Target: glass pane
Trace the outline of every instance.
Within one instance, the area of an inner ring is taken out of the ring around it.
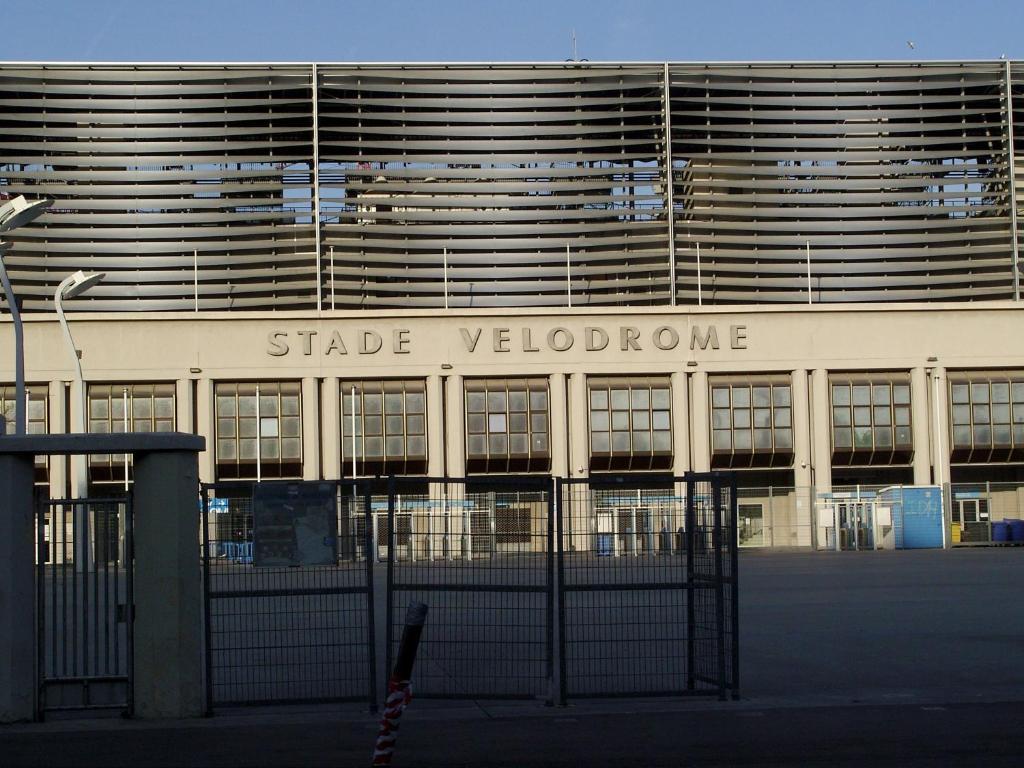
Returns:
[[[728,451],[731,447],[731,432],[728,430],[714,430],[712,443],[714,450],[721,450]]]
[[[406,411],[409,413],[416,413],[421,414],[425,412],[425,400],[424,393],[420,392],[408,392],[406,395]]]
[[[480,434],[486,432],[486,415],[482,413],[470,413],[467,417],[467,431],[471,434]]]
[[[838,449],[848,449],[852,447],[852,434],[851,429],[845,428],[839,428],[834,430],[833,434],[834,446]],[[778,442],[779,436],[777,432],[776,438]]]
[[[400,415],[390,415],[385,417],[385,429],[387,435],[402,435],[404,432],[404,418]]]
[[[507,435],[499,434],[491,434],[489,438],[489,451],[491,455],[502,455],[508,453],[508,439]]]
[[[973,403],[986,403],[989,399],[989,386],[987,382],[976,382],[971,384],[971,395]]]
[[[974,443],[981,445],[987,445],[991,443],[991,428],[988,426],[975,426],[974,431]]]
[[[656,430],[668,430],[671,428],[670,411],[654,411],[653,414],[652,428]]]
[[[395,436],[385,438],[386,457],[391,458],[399,458],[404,456],[404,438],[400,436]]]
[[[271,460],[275,460],[279,459],[279,442],[275,439],[263,439],[261,442],[261,461]]]
[[[218,460],[234,460],[236,457],[236,443],[232,440],[217,440],[217,456]]]
[[[255,396],[240,396],[237,401],[238,413],[240,416],[251,417],[256,417],[256,400]]]
[[[282,437],[301,437],[301,420],[297,417],[282,417],[279,422]]]
[[[1010,406],[1007,404],[998,404],[992,406],[992,424],[1010,424]]]
[[[773,387],[773,398],[775,406],[790,406],[790,387],[786,385],[777,385]]]
[[[992,403],[1010,403],[1010,388],[1008,382],[995,382],[991,384]]]
[[[613,430],[629,430],[629,411],[612,411],[612,426]]]
[[[1024,403],[1024,382],[1013,382],[1011,388],[1011,397],[1014,403]]]
[[[633,409],[648,409],[650,406],[650,393],[648,389],[633,389],[631,392],[631,405]]]
[[[509,411],[524,412],[527,410],[527,393],[524,391],[511,391],[508,395]]]
[[[986,424],[990,423],[990,414],[988,405],[981,405],[975,404],[972,409],[973,413],[973,420],[975,424]]]
[[[609,451],[609,436],[607,432],[595,432],[591,434],[591,444],[593,452],[606,453]]]
[[[655,431],[653,434],[653,450],[658,453],[671,453],[671,433],[666,431]]]
[[[910,387],[906,384],[893,385],[893,403],[901,405],[910,405]]]
[[[367,458],[383,458],[383,437],[373,436],[375,437],[366,437],[364,443],[365,454]]]
[[[275,418],[261,418],[260,436],[266,438],[277,437],[279,436],[278,427],[278,420]]]
[[[954,405],[952,409],[952,417],[954,425],[959,425],[970,424],[970,407],[967,405]]]
[[[370,393],[364,395],[363,402],[364,413],[376,415],[381,414],[383,410],[383,395],[379,393]]]
[[[671,405],[671,394],[669,389],[665,388],[655,388],[651,390],[651,407],[654,409],[670,409]]]
[[[1012,407],[1013,424],[1024,424],[1024,404],[1019,405],[1015,403]]]
[[[477,458],[481,458],[486,456],[486,438],[482,435],[470,435],[467,440],[467,452],[470,457]]]
[[[526,413],[512,413],[509,417],[509,433],[520,433],[525,434],[527,431],[527,417]]]
[[[636,454],[642,452],[646,453],[651,451],[651,440],[650,433],[645,431],[646,432],[635,432],[633,435],[633,450]]]
[[[407,443],[407,449],[409,458],[419,458],[421,459],[426,457],[426,447],[425,438],[420,436],[409,436]]]
[[[967,384],[953,384],[951,388],[952,389],[951,396],[952,402],[958,404],[965,404],[969,403],[969,388]]]
[[[775,432],[775,443],[776,449],[781,451],[786,450],[792,450],[792,433],[790,429],[777,429]]]
[[[238,441],[239,460],[255,460],[257,452],[255,439],[243,439]]]
[[[286,460],[301,460],[301,439],[288,438],[281,441],[281,457]]]
[[[858,449],[870,449],[873,445],[873,440],[872,429],[869,427],[855,427],[854,432],[854,447]]]
[[[854,407],[853,411],[854,425],[857,426],[869,426],[871,423],[871,409],[868,407]]]
[[[238,432],[240,437],[247,438],[256,438],[256,419],[243,418],[238,420]]]
[[[218,420],[217,429],[218,437],[225,438],[235,436],[235,423],[234,419],[228,418],[226,419],[222,418]]]
[[[278,397],[274,395],[269,396],[265,395],[261,395],[259,400],[260,404],[260,416],[277,416],[279,405]]]
[[[770,450],[772,447],[772,434],[770,429],[754,429],[754,448],[758,450]]]
[[[545,413],[531,413],[531,430],[536,433],[543,433],[547,432],[547,417]],[[606,425],[607,425],[607,412],[599,412],[603,413],[603,417]],[[592,415],[596,417],[598,412],[596,412]]]
[[[109,405],[108,401],[105,397],[104,399],[90,399],[90,418],[107,418],[109,415]],[[9,407],[13,413],[14,409],[13,403]]]
[[[874,422],[876,426],[890,426],[891,412],[889,406],[874,406]]]
[[[888,448],[892,447],[892,442],[893,438],[892,429],[888,427],[880,427],[875,429],[875,443],[877,448]]]
[[[877,384],[873,386],[872,400],[874,405],[886,405],[890,404],[890,386],[887,384]]]
[[[723,408],[715,408],[712,412],[712,429],[726,429],[730,427],[730,410]]]
[[[131,402],[132,414],[134,418],[152,419],[153,414],[153,401],[148,397],[134,397]]]
[[[956,426],[953,430],[953,437],[954,445],[958,447],[964,447],[969,448],[971,445],[972,437],[971,428],[968,426]]]
[[[630,447],[629,432],[612,432],[612,451],[616,453],[629,453]]]
[[[410,415],[407,420],[407,430],[409,435],[421,435],[425,433],[425,416],[416,414],[418,415]]]
[[[911,423],[911,410],[909,406],[896,406],[894,409],[894,423],[899,426],[909,426]]]
[[[912,429],[908,426],[899,426],[895,428],[895,445],[899,448],[911,448],[913,443],[912,436]]]
[[[384,396],[384,410],[386,414],[394,415],[403,413],[403,397],[401,393],[386,393]]]
[[[480,392],[469,392],[467,395],[467,411],[474,413],[481,413],[486,410],[485,406],[486,402],[484,393]]]
[[[608,405],[608,395],[607,390],[601,389],[592,389],[590,392],[590,403],[592,409],[605,409]]]
[[[608,412],[604,410],[591,412],[591,429],[599,431],[607,431],[609,428],[609,421]]]
[[[716,386],[712,388],[712,405],[715,407],[727,407],[730,405],[729,398],[729,388]]]
[[[1011,445],[1011,429],[1009,425],[998,425],[993,427],[993,441],[995,445],[1003,446],[1007,446]]]
[[[848,385],[833,385],[832,390],[832,403],[837,406],[850,404],[850,391]]]
[[[383,418],[380,416],[365,416],[364,419],[363,424],[365,432],[368,436],[379,436],[383,434]]]
[[[753,413],[754,425],[755,428],[771,428],[771,410],[767,408],[755,408]]]
[[[547,411],[547,390],[534,390],[530,389],[530,407],[532,411]]]
[[[791,427],[791,410],[788,408],[775,408],[775,427]],[[849,413],[848,409],[843,409],[847,411],[847,421],[849,418]]]
[[[614,409],[625,410],[629,408],[629,391],[625,389],[613,389],[610,394],[611,402],[611,407]]]
[[[750,411],[745,409],[733,410],[733,419],[734,427],[745,428],[749,428],[751,416]]]
[[[161,397],[154,400],[154,410],[156,418],[174,418],[174,402],[173,398],[167,397]]]
[[[535,455],[536,454],[546,455],[548,450],[548,439],[546,433],[541,433],[532,435],[532,449]]]
[[[770,387],[764,386],[755,386],[752,390],[753,405],[756,407],[767,407],[770,405],[771,401]]]
[[[650,413],[645,410],[641,411],[633,411],[632,426],[634,430],[650,430]]]
[[[751,450],[752,446],[752,438],[750,430],[734,430],[734,441],[736,450]]]
[[[488,430],[492,433],[504,433],[508,431],[507,426],[506,415],[503,413],[491,413],[488,417]]]
[[[489,412],[494,412],[499,411],[504,412],[506,409],[506,393],[503,391],[488,391],[487,396],[487,404]]]
[[[37,399],[30,399],[27,410],[27,419],[31,421],[43,421],[45,418],[45,401]]]
[[[523,456],[528,455],[529,451],[528,436],[524,433],[522,434],[512,434],[509,438],[509,444],[510,454],[514,455]]]
[[[734,407],[749,407],[750,403],[750,390],[746,387],[732,387],[732,403]]]
[[[856,385],[852,387],[852,392],[853,404],[859,406],[865,406],[870,405],[871,400],[870,391],[870,386],[866,385]]]
[[[111,399],[110,406],[110,418],[117,421],[123,421],[125,412],[124,405],[124,401],[119,397]]]

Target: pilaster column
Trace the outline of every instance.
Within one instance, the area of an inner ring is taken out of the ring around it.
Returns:
[[[303,457],[303,480],[318,480],[320,476],[320,425],[319,390],[317,378],[307,377],[301,380],[301,413]]]
[[[709,426],[709,397],[708,376],[705,371],[697,371],[692,374],[690,382],[691,420],[691,450],[693,471],[700,473],[710,471],[711,462]]]
[[[175,431],[187,433],[193,433],[193,424],[194,404],[192,400],[192,383],[190,379],[178,379],[175,383]]]
[[[54,381],[49,383],[48,392],[48,413],[47,430],[49,434],[61,434],[65,432],[66,412],[66,387],[64,381]],[[54,499],[66,498],[68,493],[67,487],[68,479],[68,460],[66,456],[55,455],[48,458],[49,495]]]
[[[569,464],[568,411],[567,376],[565,374],[557,373],[549,376],[549,414],[550,418],[549,445],[551,474],[557,477],[567,477]]]
[[[446,405],[445,420],[447,427],[446,454],[447,458],[446,473],[448,477],[459,478],[465,477],[466,471],[465,438],[465,403],[463,377],[459,375],[447,376],[445,397]]]
[[[88,382],[71,381],[70,398],[68,405],[72,433],[84,433],[88,432],[87,423],[87,411],[86,395]],[[86,498],[88,494],[88,464],[86,455],[74,455],[69,458],[72,498]]]
[[[426,412],[427,450],[427,474],[431,477],[440,477],[444,475],[445,469],[445,434],[443,384],[443,376],[436,374],[432,374],[426,378],[426,400],[425,404]]]
[[[673,474],[678,477],[690,470],[690,438],[691,420],[689,405],[689,397],[686,372],[681,371],[671,373],[671,385],[672,409],[671,414],[673,433]]]
[[[323,478],[329,480],[336,480],[341,478],[342,433],[341,424],[340,395],[340,383],[338,377],[328,377],[321,382],[322,422],[320,426],[321,431],[322,473]]]
[[[216,479],[215,461],[216,457],[216,423],[214,383],[212,379],[202,378],[197,382],[196,413],[197,434],[205,438],[206,449],[198,455],[199,476],[201,483],[213,483]]]
[[[928,379],[925,369],[921,367],[916,367],[911,370],[911,394],[913,454],[913,481],[915,485],[927,485],[931,483],[931,470],[932,452],[929,439],[929,407]]]
[[[803,369],[793,370],[791,377],[791,407],[792,419],[794,484],[799,489],[809,489],[812,484],[812,464],[810,430],[810,402],[807,375],[807,371]]]
[[[950,432],[948,424],[948,389],[944,367],[935,366],[932,370],[926,386],[930,391],[929,428],[932,433],[931,450],[931,459],[934,470],[934,483],[943,486],[951,482],[950,452]]]
[[[569,464],[567,476],[572,477],[589,477],[589,403],[585,375],[581,373],[574,373],[569,376],[568,386],[567,411],[569,430]]]
[[[815,369],[812,374],[811,405],[811,451],[814,489],[817,494],[830,493],[832,488],[831,462],[832,458],[829,381],[827,369]]]

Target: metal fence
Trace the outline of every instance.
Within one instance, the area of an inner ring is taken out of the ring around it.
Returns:
[[[295,508],[301,508],[299,527],[275,524],[272,504],[264,520],[254,519],[253,484],[205,485],[202,494],[202,557],[205,587],[206,677],[206,706],[364,700],[376,707],[375,652],[373,609],[373,565],[368,553],[369,485],[327,483],[262,483],[296,493]],[[334,556],[313,565],[294,567],[294,550],[318,539]],[[334,530],[317,530],[318,510],[325,513],[321,518],[333,520]],[[301,490],[312,486],[315,496],[298,498]],[[295,540],[296,529],[307,534],[302,541]]]
[[[427,603],[430,613],[420,644],[412,683],[417,696],[451,698],[551,698],[554,660],[553,503],[550,477],[523,477],[473,480],[445,478],[425,479],[395,478],[390,481],[387,498],[387,665],[390,670],[400,635],[405,608],[412,599]]]
[[[47,712],[90,709],[121,709],[126,715],[133,711],[132,692],[133,521],[131,498],[99,498],[72,500],[36,499],[37,628],[37,716],[41,720]]]
[[[579,696],[665,695],[697,693],[739,694],[736,493],[730,477],[716,473],[663,479],[637,488],[635,478],[614,476],[558,481],[559,527],[558,542],[560,701]]]

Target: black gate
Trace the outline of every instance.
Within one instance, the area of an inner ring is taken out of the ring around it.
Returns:
[[[707,694],[738,697],[738,601],[735,479],[730,475],[712,473],[670,477],[605,476],[558,480],[559,528],[558,548],[559,596],[559,698],[563,704],[568,697]]]
[[[391,478],[387,496],[387,666],[390,670],[407,605],[414,599],[429,605],[428,617],[421,641],[412,683],[417,697],[452,698],[552,698],[554,661],[553,604],[553,498],[551,477],[526,476],[509,478],[451,479]]]
[[[376,708],[375,652],[373,606],[373,554],[370,484],[323,482],[203,485],[202,499],[202,555],[205,589],[207,706],[310,702],[365,701]]]
[[[133,576],[132,541],[133,521],[131,495],[119,498],[98,498],[71,500],[37,499],[36,511],[37,619],[37,717],[42,720],[46,712],[89,709],[117,709],[132,714],[132,633]]]

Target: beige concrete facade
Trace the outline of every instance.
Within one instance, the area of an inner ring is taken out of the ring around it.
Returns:
[[[711,467],[709,377],[727,375],[750,378],[784,375],[791,381],[794,433],[791,460],[771,484],[827,492],[833,485],[829,374],[897,373],[910,379],[912,396],[914,454],[905,468],[914,484],[943,484],[951,481],[947,371],[1003,371],[1024,368],[1024,306],[1011,301],[965,305],[872,305],[675,311],[664,308],[531,310],[482,310],[250,314],[244,313],[78,315],[70,320],[87,382],[123,383],[160,382],[175,384],[177,429],[202,433],[210,447],[200,458],[201,480],[216,479],[214,389],[216,382],[299,382],[302,395],[302,479],[343,477],[339,399],[350,379],[425,379],[428,470],[431,475],[464,476],[466,469],[464,383],[472,378],[541,377],[548,378],[552,473],[578,477],[587,475],[589,452],[587,377],[662,376],[671,381],[673,472],[704,471]],[[68,356],[55,319],[37,316],[26,320],[27,378],[30,384],[49,384],[50,431],[62,431],[74,406]],[[784,503],[776,493],[769,506],[793,530],[790,543],[808,543],[811,532],[806,520],[813,498],[797,490]],[[78,470],[58,464],[50,470],[52,494],[61,495]],[[0,381],[12,381],[11,354],[0,352]],[[12,349],[11,325],[0,323],[0,349]]]

